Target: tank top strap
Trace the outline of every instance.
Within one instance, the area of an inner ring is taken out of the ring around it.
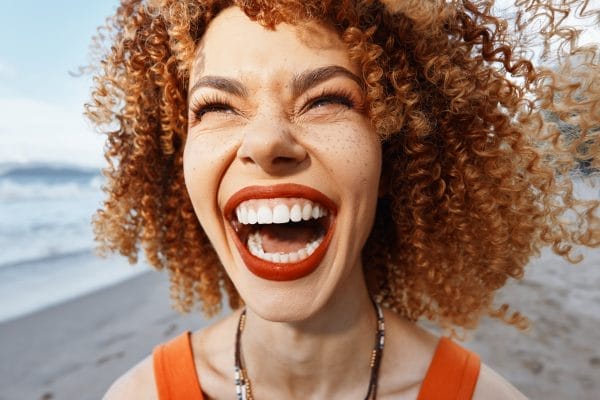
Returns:
[[[417,400],[471,400],[479,374],[480,366],[480,360],[478,355],[468,350],[463,348],[449,339],[442,337],[439,341],[433,358],[421,387],[419,395]]]
[[[156,346],[153,352],[153,363],[154,373],[159,400],[203,400],[203,397],[195,366],[191,342],[191,335],[189,331],[184,333],[166,343]]]

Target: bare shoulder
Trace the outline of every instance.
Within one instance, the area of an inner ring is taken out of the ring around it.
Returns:
[[[153,369],[152,356],[148,356],[116,380],[111,386],[103,398],[103,400],[139,399],[142,400],[154,400],[158,399],[155,382]]]
[[[230,391],[233,368],[231,361],[234,353],[233,339],[235,334],[236,325],[239,312],[235,312],[228,317],[192,334],[191,343],[197,376],[203,392],[207,398],[226,398]],[[105,395],[104,400],[138,399],[149,400],[157,400],[158,396],[154,372],[152,356],[148,356],[114,382]]]
[[[473,400],[519,400],[528,399],[526,397],[505,379],[492,369],[486,365],[482,364],[479,376],[473,396]]]
[[[378,393],[382,399],[414,399],[418,397],[422,384],[434,357],[439,343],[439,338],[416,324],[405,320],[388,311],[386,315],[386,345],[380,375],[380,387]],[[482,364],[473,396],[473,400],[521,400],[527,398],[496,372],[486,365]]]

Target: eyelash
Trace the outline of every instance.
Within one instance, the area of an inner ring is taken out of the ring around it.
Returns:
[[[312,98],[306,102],[305,106],[302,107],[301,111],[306,111],[314,106],[319,102],[336,103],[344,106],[350,109],[355,108],[355,104],[352,93],[347,90],[339,88],[341,89],[324,89],[321,94]]]
[[[352,110],[356,105],[352,95],[349,91],[342,89],[324,89],[321,94],[310,98],[300,110],[301,112],[305,112],[316,106],[319,102],[336,103],[344,106]],[[200,121],[205,114],[212,111],[221,111],[235,108],[230,102],[216,94],[212,94],[209,96],[204,96],[193,101],[190,107],[193,117],[194,122]]]
[[[233,109],[233,106],[230,102],[216,94],[213,94],[209,96],[204,96],[193,101],[190,106],[190,109],[192,112],[194,122],[200,121],[207,112],[219,110]]]

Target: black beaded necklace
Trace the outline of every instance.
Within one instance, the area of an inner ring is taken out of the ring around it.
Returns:
[[[369,385],[365,400],[376,400],[378,376],[384,346],[385,332],[384,317],[380,305],[374,301],[373,302],[377,317],[377,327],[375,344],[371,354],[370,363],[370,378]],[[251,383],[246,371],[242,364],[241,355],[241,334],[245,326],[246,310],[244,309],[240,316],[237,329],[235,343],[235,376],[236,394],[238,400],[254,400],[252,393]]]

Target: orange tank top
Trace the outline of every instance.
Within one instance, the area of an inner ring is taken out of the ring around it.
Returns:
[[[446,338],[440,338],[433,358],[421,387],[417,400],[471,400],[478,377],[480,366],[480,361],[477,355],[463,348]],[[189,331],[166,343],[155,347],[153,354],[153,362],[155,379],[160,400],[203,400],[203,395],[196,371],[191,344],[191,336]]]

